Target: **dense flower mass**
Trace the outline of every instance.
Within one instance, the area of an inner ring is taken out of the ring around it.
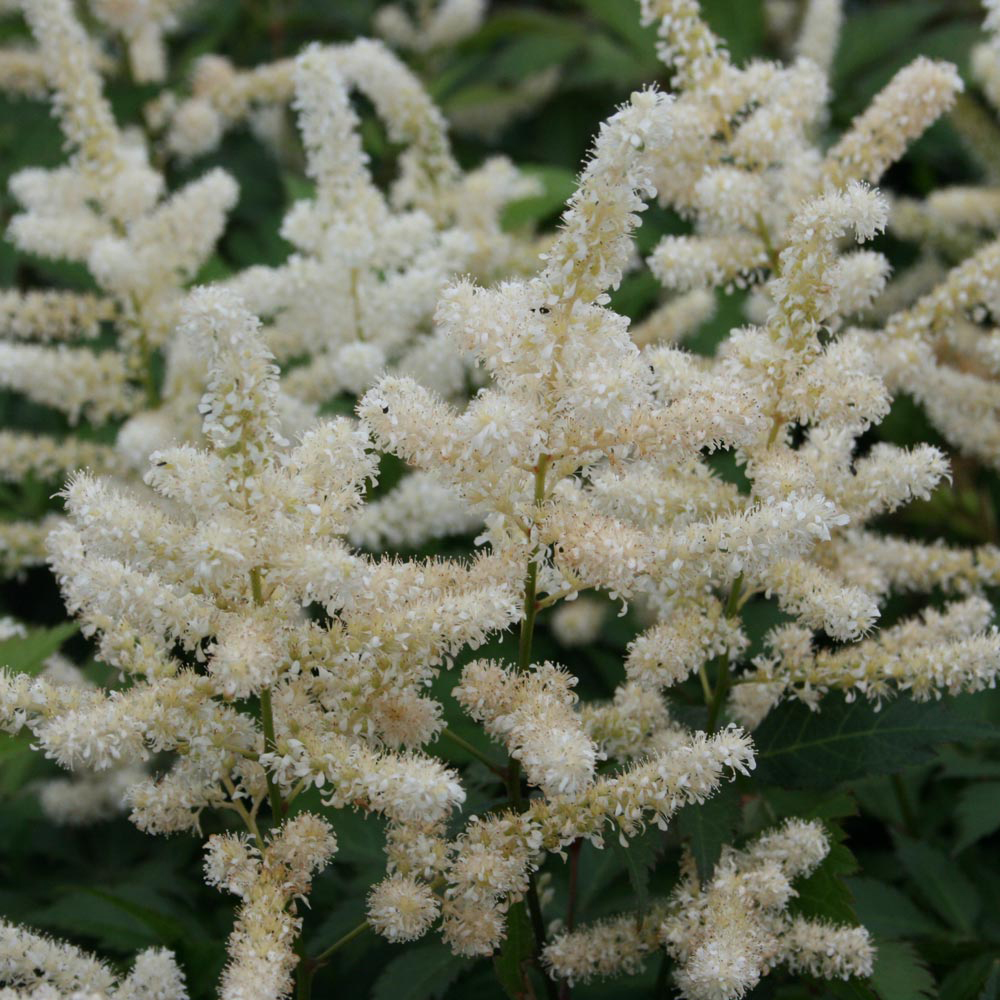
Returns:
[[[394,944],[437,935],[452,960],[502,954],[511,995],[640,972],[654,956],[688,1000],[739,1000],[772,971],[827,980],[871,977],[877,946],[862,925],[797,909],[799,890],[838,850],[831,830],[815,818],[757,822],[748,807],[764,724],[787,701],[821,712],[832,691],[854,704],[928,700],[996,686],[1000,640],[987,590],[1000,583],[1000,548],[962,548],[886,533],[881,517],[937,492],[963,461],[1000,469],[1000,196],[995,189],[940,189],[921,202],[881,191],[886,172],[957,99],[965,86],[952,64],[920,57],[898,71],[841,135],[826,143],[830,70],[843,13],[839,0],[806,3],[788,61],[735,61],[694,0],[641,0],[634,16],[653,31],[671,89],[640,88],[600,124],[554,234],[508,224],[509,209],[542,191],[534,177],[502,156],[468,167],[417,70],[484,26],[484,0],[382,5],[374,24],[382,39],[307,45],[298,55],[243,69],[211,52],[195,59],[184,96],[165,88],[146,108],[148,135],[120,126],[105,90],[105,48],[120,46],[134,80],[152,89],[168,78],[166,38],[197,3],[91,0],[86,21],[70,0],[22,0],[35,47],[0,57],[0,83],[19,94],[47,94],[66,140],[65,164],[16,172],[8,237],[21,252],[83,266],[90,290],[32,289],[0,293],[0,389],[59,416],[53,433],[0,429],[0,479],[13,495],[60,483],[61,511],[0,522],[0,566],[9,576],[47,562],[99,670],[52,652],[26,670],[0,663],[0,727],[73,774],[43,784],[38,799],[51,820],[80,826],[124,809],[142,832],[204,837],[204,880],[238,900],[218,994],[226,1000],[301,998],[334,950],[368,928]],[[305,181],[281,224],[283,260],[220,273],[213,256],[239,198],[235,179],[198,159],[248,122],[271,139],[289,111]],[[6,922],[0,924],[0,1000],[86,998],[187,1000],[184,974],[168,951],[142,951],[126,976],[77,949]],[[711,850],[685,849],[676,883],[632,912],[573,927],[580,850],[662,853],[683,818],[718,803],[738,814]],[[301,944],[307,896],[338,860],[338,820],[348,808],[374,817],[384,855],[357,908],[363,923],[316,957]],[[874,437],[902,393],[921,404],[941,437],[903,447]],[[986,96],[1000,107],[1000,6],[992,2],[973,64]],[[745,315],[706,352],[684,347],[734,289],[744,294]],[[665,294],[636,324],[617,308],[623,283],[639,272]],[[568,858],[569,924],[552,930],[541,883]],[[880,236],[918,242],[922,261],[895,280]],[[635,236],[650,206],[679,223],[640,256]],[[600,646],[616,606],[627,616],[621,657]],[[22,625],[1,619],[0,641],[30,642]],[[371,132],[390,150],[391,170],[373,161]],[[416,554],[448,535],[447,557]],[[597,649],[600,686],[585,663]],[[538,622],[556,642],[539,650]]]

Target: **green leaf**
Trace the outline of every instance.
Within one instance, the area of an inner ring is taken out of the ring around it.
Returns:
[[[291,204],[300,200],[314,200],[316,196],[316,186],[312,179],[289,172],[282,173],[282,179],[288,200]]]
[[[898,2],[873,5],[869,9],[859,8],[845,21],[835,60],[834,72],[836,93],[866,66],[879,65],[893,54],[901,40],[911,37],[939,11],[938,5],[930,0],[896,0]]]
[[[175,917],[161,912],[149,906],[141,904],[124,896],[88,886],[84,891],[108,903],[144,924],[162,942],[174,942],[185,937],[185,925]]]
[[[65,641],[80,628],[76,622],[69,621],[50,628],[31,629],[25,637],[7,639],[0,643],[0,667],[5,666],[17,673],[37,674],[42,668],[46,659],[58,650]]]
[[[27,923],[68,933],[83,935],[97,941],[102,948],[125,953],[153,945],[174,944],[184,933],[184,925],[172,916],[162,914],[148,907],[125,899],[118,893],[105,892],[88,887],[71,887],[60,893],[56,900],[42,909],[33,911],[24,916]],[[136,896],[143,890],[134,888]]]
[[[875,965],[871,981],[873,987],[882,1000],[925,1000],[936,995],[937,991],[934,977],[920,958],[914,946],[908,942],[878,941]]]
[[[943,978],[940,985],[941,1000],[977,1000],[983,995],[987,984],[1000,966],[1000,958],[991,954],[980,954],[960,964]]]
[[[957,854],[972,844],[1000,828],[1000,782],[972,783],[961,789],[955,811],[955,816],[958,828],[958,835],[953,852]]]
[[[349,862],[363,867],[384,865],[384,823],[377,817],[367,814],[357,813],[347,810],[338,810],[331,818],[338,844],[337,857],[342,862]]]
[[[818,867],[808,878],[796,883],[797,896],[789,907],[791,911],[809,918],[830,920],[834,922],[855,925],[859,923],[852,894],[844,877],[857,871],[858,863],[851,851],[842,843],[843,833],[835,824],[827,824],[827,831],[831,844],[830,851]]]
[[[40,763],[39,754],[31,748],[35,738],[29,732],[25,731],[17,735],[0,737],[0,798],[8,798],[20,790],[31,778]]]
[[[435,1000],[443,995],[458,976],[470,966],[470,960],[452,954],[447,947],[439,943],[429,943],[410,948],[390,961],[379,976],[372,991],[372,1000]]]
[[[850,793],[832,793],[825,791],[768,788],[761,793],[777,817],[793,816],[804,819],[837,819],[858,814],[857,804]]]
[[[979,995],[979,1000],[997,1000],[1000,995],[1000,960],[994,960],[988,976]]]
[[[877,996],[867,982],[853,977],[847,980],[832,979],[824,981],[821,988],[814,989],[809,993],[819,993],[824,989],[839,1000],[877,1000]]]
[[[363,900],[353,896],[346,896],[341,899],[340,903],[327,912],[320,923],[315,928],[310,929],[307,950],[311,954],[318,954],[355,928],[365,917]]]
[[[1000,761],[986,759],[982,759],[982,755],[972,755],[965,753],[954,747],[948,746],[940,750],[937,757],[937,762],[941,769],[940,773],[942,777],[957,778],[1000,778]]]
[[[936,923],[919,909],[910,897],[894,886],[869,878],[848,878],[846,883],[854,897],[856,911],[859,921],[875,935],[882,938],[896,938],[931,935],[941,930]]]
[[[682,808],[676,820],[680,833],[688,839],[688,845],[696,863],[699,877],[703,883],[710,879],[724,845],[731,842],[740,820],[740,808],[739,795],[734,784],[722,786],[718,793],[702,804],[694,803]]]
[[[648,907],[650,874],[655,864],[658,852],[662,842],[662,833],[656,826],[648,827],[644,833],[629,840],[627,846],[622,844],[613,834],[611,842],[612,848],[624,867],[635,895],[635,908],[641,921]]]
[[[638,15],[638,5],[620,0],[580,0],[582,6],[596,19],[602,22],[623,39],[629,42],[639,56],[650,57],[654,56],[655,36],[655,28],[643,26]]]
[[[499,982],[511,1000],[521,1000],[527,993],[525,985],[527,974],[527,965],[531,962],[534,949],[533,932],[527,915],[525,902],[521,901],[512,905],[508,910],[506,924],[506,936],[499,953],[494,959],[494,968]]]
[[[661,66],[655,59],[637,59],[635,51],[628,46],[605,34],[596,33],[586,41],[586,46],[579,59],[570,61],[563,73],[566,87],[573,88],[602,86],[617,89],[639,84],[658,74]]]
[[[526,34],[509,43],[494,59],[489,66],[490,78],[501,83],[519,81],[531,75],[563,62],[569,58],[580,43],[581,39],[572,37],[554,37],[550,35],[530,35]]]
[[[968,722],[952,713],[945,702],[916,702],[904,697],[877,708],[862,698],[849,703],[840,694],[825,697],[821,712],[815,713],[802,703],[790,702],[780,706],[769,715],[753,735],[757,750],[757,779],[784,787],[812,788],[829,787],[852,779],[894,772],[932,759],[934,745],[947,741],[987,739],[996,735],[993,727]]]
[[[914,882],[916,891],[950,926],[968,936],[973,934],[975,923],[980,911],[981,901],[974,885],[955,862],[929,844],[900,836],[897,840],[897,856]]]
[[[502,220],[505,229],[515,229],[541,222],[558,213],[576,189],[576,176],[572,171],[565,168],[545,165],[523,165],[519,168],[523,174],[536,180],[541,185],[541,192],[537,195],[510,203],[504,208]]]
[[[593,910],[604,905],[615,885],[620,884],[620,867],[617,856],[612,850],[595,848],[589,841],[585,841],[582,846],[580,856],[578,910],[581,914],[592,915]]]
[[[738,3],[734,3],[730,0],[700,0],[705,19],[713,30],[722,38],[737,64],[760,53],[765,29],[764,6],[761,0],[742,0]]]

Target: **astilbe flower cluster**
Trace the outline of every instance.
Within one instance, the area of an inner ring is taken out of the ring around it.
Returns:
[[[163,174],[150,163],[150,150],[139,134],[121,130],[106,99],[93,44],[80,25],[68,0],[26,0],[23,11],[36,39],[44,80],[72,157],[67,164],[52,169],[28,168],[11,177],[11,193],[23,209],[11,219],[7,235],[19,251],[85,265],[97,286],[96,293],[55,290],[5,291],[1,297],[0,386],[64,415],[71,430],[82,422],[103,433],[88,435],[43,436],[19,429],[3,429],[0,450],[0,477],[16,484],[29,477],[55,483],[80,466],[125,476],[144,464],[150,412],[159,410],[162,399],[186,390],[170,372],[163,388],[154,383],[153,355],[169,350],[184,289],[212,253],[238,195],[236,182],[218,168],[167,195]],[[8,573],[44,561],[44,538],[53,521],[4,523],[0,536],[0,566]],[[103,334],[110,325],[116,334],[110,346]],[[107,441],[117,426],[117,448]]]
[[[571,983],[642,970],[646,956],[661,945],[677,963],[676,983],[685,995],[723,999],[751,990],[768,970],[783,963],[792,971],[820,978],[839,979],[871,975],[875,950],[862,927],[840,927],[787,914],[786,906],[797,895],[791,882],[812,872],[830,850],[821,824],[794,820],[762,836],[743,850],[726,849],[708,882],[701,882],[692,858],[686,858],[681,877],[670,898],[645,917],[630,913],[558,935],[547,947],[543,958],[554,975]]]
[[[62,492],[68,517],[48,535],[49,558],[70,609],[122,683],[113,690],[6,671],[0,674],[0,723],[67,768],[134,777],[125,794],[134,824],[151,833],[197,832],[206,809],[232,814],[244,831],[209,838],[205,878],[240,899],[220,995],[271,1000],[291,993],[303,899],[337,848],[328,820],[294,808],[304,790],[319,788],[325,809],[357,808],[386,817],[386,874],[367,894],[367,925],[394,943],[418,939],[435,925],[456,955],[491,955],[526,907],[540,946],[545,932],[535,874],[574,844],[630,840],[755,767],[751,731],[779,701],[795,696],[818,710],[830,688],[876,700],[974,691],[996,683],[1000,645],[983,588],[1000,580],[1000,551],[919,544],[874,532],[871,520],[933,490],[950,475],[948,456],[934,446],[858,448],[901,390],[921,401],[950,444],[989,464],[997,461],[991,337],[996,284],[994,244],[984,244],[917,297],[891,289],[887,259],[861,245],[886,229],[896,208],[874,185],[963,86],[953,66],[920,58],[902,70],[827,151],[816,144],[841,8],[830,0],[809,3],[793,61],[735,64],[692,0],[642,0],[674,89],[640,91],[601,125],[555,237],[544,241],[502,233],[499,210],[528,187],[502,160],[463,174],[449,148],[445,122],[407,68],[377,41],[306,49],[299,57],[240,72],[214,56],[198,64],[190,98],[164,110],[166,148],[193,157],[257,108],[293,102],[316,194],[291,208],[282,229],[296,249],[287,262],[184,292],[221,229],[234,189],[217,171],[163,201],[160,177],[113,123],[87,41],[64,0],[25,0],[47,77],[75,153],[70,166],[14,182],[26,212],[11,227],[19,246],[89,262],[103,296],[7,296],[8,337],[56,341],[113,319],[120,330],[116,352],[7,345],[5,384],[76,414],[132,415],[145,352],[167,348],[181,390],[124,426],[148,490],[101,476],[114,463],[73,445],[48,468],[76,471]],[[820,824],[793,820],[743,847],[729,846],[706,878],[688,858],[670,896],[640,913],[560,933],[540,953],[545,970],[568,983],[636,971],[654,950],[670,956],[678,989],[692,1000],[739,998],[774,967],[828,979],[871,975],[874,948],[864,928],[829,925],[794,915],[795,881],[814,871],[831,847]],[[517,625],[518,662],[467,658],[450,695],[507,753],[507,802],[478,816],[463,815],[463,776],[426,751],[445,725],[430,683],[460,654]],[[141,996],[136,977],[160,978],[157,996],[185,995],[170,959],[146,954],[119,985],[88,957],[4,925],[0,981],[20,994]],[[537,615],[548,612],[566,647],[592,639],[606,611],[587,591],[639,605],[646,627],[630,644],[611,698],[579,704],[573,665],[536,661],[532,641]],[[638,261],[632,236],[654,198],[690,222],[689,234],[664,238],[647,264],[670,295],[635,328],[611,307],[611,295]],[[371,180],[349,96],[366,93],[404,149],[398,181],[387,194]],[[747,320],[705,358],[680,346],[712,310],[716,288],[752,287]],[[396,560],[361,551],[478,527],[480,553],[467,560]],[[428,51],[475,27],[482,5],[444,2],[428,13],[412,48]],[[891,592],[939,589],[959,600],[879,631],[880,609]],[[742,613],[750,599],[772,599],[787,617],[749,665]],[[708,707],[703,730],[672,720],[665,692],[698,674]],[[415,469],[391,495],[366,504],[384,451]],[[361,394],[356,419],[316,419],[316,405],[340,393]],[[108,20],[155,78],[150,32]],[[735,457],[746,484],[720,477],[713,462],[720,450]],[[983,232],[995,224],[952,197],[951,211]],[[379,21],[389,38],[408,16],[392,7]],[[212,358],[201,402],[195,358]],[[178,5],[164,5],[153,26],[167,26]],[[976,61],[989,88],[989,52]]]
[[[16,429],[2,431],[0,476],[12,484],[37,479],[55,484],[80,467],[137,481],[152,449],[181,440],[198,441],[200,431],[195,407],[203,375],[203,361],[174,332],[186,290],[215,249],[239,193],[231,175],[215,168],[168,196],[163,171],[151,165],[173,152],[173,132],[159,133],[175,101],[167,90],[147,107],[147,134],[118,126],[103,92],[102,61],[67,0],[51,4],[27,2],[23,11],[38,43],[34,52],[73,157],[65,167],[21,170],[11,181],[12,193],[25,209],[11,220],[8,237],[20,251],[85,264],[98,288],[95,293],[54,290],[9,291],[0,296],[2,329],[0,386],[64,415],[70,431],[58,437]],[[229,282],[267,322],[267,342],[282,364],[294,363],[280,402],[286,428],[295,435],[315,420],[317,405],[343,393],[361,393],[389,361],[447,394],[463,393],[470,374],[460,355],[448,359],[428,328],[438,292],[451,276],[472,271],[488,279],[530,267],[539,243],[531,234],[505,233],[499,217],[508,201],[535,193],[536,185],[499,156],[465,174],[452,157],[444,120],[412,72],[380,42],[361,40],[351,45],[315,48],[281,64],[279,99],[295,103],[315,198],[295,203],[281,232],[297,251],[280,268],[248,268]],[[413,544],[471,522],[451,496],[424,476],[407,480],[357,527],[355,539],[376,549],[385,542]],[[372,183],[349,93],[353,87],[370,97],[401,149],[398,179],[387,197]],[[0,532],[0,566],[9,574],[44,561],[44,537],[56,521],[54,517],[5,523]],[[117,31],[128,21],[137,37],[154,37],[178,5],[102,5],[93,13]],[[200,141],[222,133],[195,122]]]

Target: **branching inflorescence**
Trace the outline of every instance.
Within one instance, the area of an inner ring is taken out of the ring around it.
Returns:
[[[954,66],[921,58],[901,70],[830,149],[817,146],[841,10],[833,0],[809,3],[793,62],[734,63],[693,0],[642,0],[674,89],[638,91],[601,125],[554,237],[504,231],[501,209],[533,188],[505,159],[464,172],[451,150],[445,120],[408,67],[379,41],[323,46],[247,71],[208,55],[197,65],[188,99],[168,106],[161,151],[192,159],[259,107],[292,103],[314,192],[284,216],[291,256],[191,290],[237,196],[234,181],[217,169],[168,195],[148,152],[114,123],[90,45],[67,0],[24,0],[48,86],[73,154],[68,166],[17,174],[12,189],[24,208],[9,229],[19,249],[87,263],[98,292],[7,292],[1,301],[3,385],[77,420],[115,423],[116,446],[71,436],[51,442],[4,431],[3,475],[64,478],[65,517],[39,528],[68,607],[117,683],[71,683],[57,660],[39,674],[0,672],[0,723],[90,784],[49,786],[50,811],[80,822],[102,813],[123,786],[133,822],[148,833],[198,833],[209,810],[242,828],[208,838],[205,877],[240,900],[220,996],[273,1000],[307,988],[319,963],[301,956],[302,902],[338,847],[329,819],[300,805],[308,789],[326,811],[355,808],[384,817],[386,874],[368,890],[365,924],[394,943],[416,940],[436,926],[455,955],[492,955],[527,910],[535,939],[528,965],[568,984],[637,971],[656,952],[690,1000],[738,999],[774,968],[819,978],[869,977],[875,948],[863,927],[812,920],[794,910],[795,888],[831,850],[821,824],[794,819],[744,845],[728,844],[710,873],[687,856],[673,891],[641,912],[547,935],[536,874],[581,844],[630,843],[754,771],[753,731],[780,702],[795,697],[819,712],[829,690],[874,700],[941,697],[995,685],[1000,644],[984,589],[1000,581],[1000,551],[988,544],[968,551],[881,534],[871,522],[947,482],[952,466],[942,447],[869,442],[900,391],[918,399],[949,445],[988,465],[998,465],[996,287],[996,192],[941,192],[922,206],[890,201],[875,185],[963,88]],[[184,997],[174,960],[148,951],[122,981],[88,957],[5,924],[0,935],[0,984],[33,996]],[[596,637],[607,609],[591,591],[639,608],[644,627],[629,642],[608,699],[579,699],[576,669],[535,655],[534,629],[545,614],[565,649]],[[432,751],[445,729],[446,699],[502,749],[503,764],[471,746],[505,791],[482,816],[465,813],[465,776]],[[633,236],[654,199],[689,222],[689,233],[662,238],[646,264],[670,295],[634,328],[611,298],[638,261]],[[136,76],[162,78],[162,36],[184,5],[93,4],[99,20],[125,38]],[[926,241],[951,266],[913,295],[889,285],[890,263],[868,244],[890,225]],[[411,49],[427,53],[477,28],[483,4],[448,2],[422,9]],[[351,92],[364,93],[403,152],[388,191],[374,181]],[[714,310],[716,288],[749,289],[746,325],[731,331],[708,357],[680,345]],[[388,558],[378,550],[476,530],[478,550],[461,559]],[[937,590],[949,603],[879,629],[887,597]],[[762,651],[750,654],[743,613],[752,601],[782,612]],[[703,714],[680,724],[667,698],[688,687],[704,694]],[[371,498],[386,453],[412,468],[393,491]],[[517,659],[468,653],[516,628]],[[389,39],[416,30],[408,13],[394,5],[378,21]],[[358,398],[357,417],[319,418],[319,407],[342,395]],[[990,94],[997,57],[993,41],[976,60]],[[113,348],[91,350],[105,324],[114,325]],[[460,661],[450,691],[439,675]]]

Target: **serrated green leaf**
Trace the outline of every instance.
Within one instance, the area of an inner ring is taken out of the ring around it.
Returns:
[[[853,897],[845,878],[858,870],[858,863],[853,854],[842,842],[843,832],[834,824],[828,824],[827,831],[831,844],[830,851],[814,872],[807,878],[796,883],[797,896],[789,907],[791,911],[806,917],[853,925],[859,923]]]
[[[780,818],[792,816],[804,819],[837,819],[857,814],[857,804],[851,794],[844,792],[831,794],[827,791],[769,788],[762,792],[774,815]]]
[[[753,734],[757,752],[757,778],[765,783],[794,788],[826,788],[856,778],[889,773],[932,759],[934,745],[949,741],[987,739],[996,735],[993,727],[968,722],[952,713],[945,702],[916,702],[904,697],[877,708],[862,698],[847,703],[841,694],[825,697],[821,713],[813,712],[804,704],[788,702],[774,710]]]
[[[853,977],[846,980],[833,979],[824,981],[822,985],[825,990],[839,1000],[877,1000],[877,995],[867,982]]]
[[[635,896],[635,909],[641,921],[648,907],[650,875],[662,842],[662,833],[656,826],[647,828],[644,833],[629,840],[627,846],[619,842],[615,834],[610,841],[613,850],[625,869]]]
[[[1000,964],[1000,958],[992,954],[981,954],[962,962],[942,979],[939,989],[941,1000],[978,1000],[991,976]]]
[[[614,852],[608,849],[599,850],[586,840],[582,846],[580,855],[578,910],[581,914],[590,914],[593,908],[606,900],[608,889],[620,879],[620,866]]]
[[[710,878],[725,844],[731,843],[740,819],[740,806],[739,795],[735,785],[729,784],[724,786],[713,796],[702,804],[694,803],[683,808],[678,815],[676,821],[679,832],[688,839],[688,845],[696,864],[700,880],[704,883]]]
[[[1000,995],[1000,960],[994,960],[992,966],[977,1000],[997,1000]]]
[[[391,960],[377,979],[372,994],[372,1000],[437,1000],[470,964],[469,960],[455,955],[442,943],[427,943],[411,948]]]
[[[977,841],[1000,829],[1000,782],[971,783],[960,791],[955,813],[958,830],[958,835],[954,848],[954,853],[958,853]]]
[[[897,856],[914,882],[915,890],[950,926],[966,935],[972,935],[981,906],[981,900],[975,886],[966,876],[957,863],[929,844],[903,837],[897,837]]]
[[[384,823],[376,816],[343,810],[338,810],[331,819],[338,845],[338,860],[355,864],[361,867],[384,865],[383,845],[384,841]]]
[[[958,778],[1000,778],[1000,761],[984,759],[980,756],[964,753],[956,748],[948,746],[941,749],[937,756],[937,762],[941,768],[941,777]]]
[[[534,939],[524,900],[510,906],[506,920],[506,936],[499,952],[494,958],[494,968],[499,981],[510,1000],[521,1000],[527,993],[526,987],[527,967],[531,961],[534,949]]]
[[[859,878],[847,878],[846,883],[854,898],[856,912],[860,923],[876,936],[886,939],[930,935],[939,931],[940,927],[929,917],[900,889],[875,879]]]
[[[108,903],[144,924],[162,942],[173,942],[185,937],[185,925],[175,917],[128,898],[120,893],[113,893],[88,886],[84,891]],[[145,894],[140,887],[140,893]]]
[[[80,625],[71,621],[49,628],[30,629],[25,637],[7,639],[0,643],[0,667],[5,666],[16,673],[37,674],[42,668],[45,660],[59,649],[66,640],[78,631]]]
[[[124,953],[174,940],[163,935],[166,926],[153,926],[156,920],[144,919],[121,904],[120,898],[115,894],[98,892],[83,886],[62,892],[56,900],[49,905],[26,915],[26,923],[68,934],[82,934],[97,941],[101,947]]]
[[[876,959],[871,981],[873,987],[882,1000],[925,1000],[936,995],[937,989],[935,979],[916,951],[915,947],[909,942],[877,941]]]

